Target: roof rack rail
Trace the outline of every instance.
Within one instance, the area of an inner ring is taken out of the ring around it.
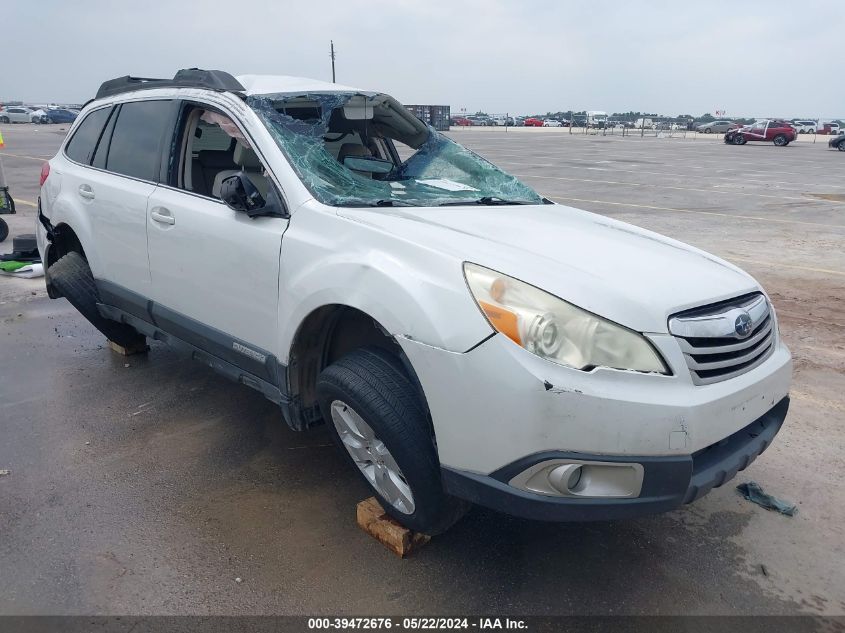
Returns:
[[[146,89],[178,87],[186,87],[201,88],[219,91],[244,92],[245,88],[230,74],[224,71],[216,70],[204,70],[196,68],[178,70],[172,80],[166,79],[135,77],[129,75],[113,79],[102,83],[96,95],[97,99],[127,92]]]

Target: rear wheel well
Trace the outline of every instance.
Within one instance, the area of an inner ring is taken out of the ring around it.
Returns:
[[[291,401],[290,411],[292,419],[287,421],[294,428],[299,430],[324,422],[317,403],[316,385],[319,374],[328,366],[355,350],[365,347],[377,347],[385,350],[401,360],[425,407],[432,438],[434,436],[425,396],[417,376],[401,347],[379,322],[364,312],[348,306],[335,304],[321,307],[310,313],[300,325],[291,348],[287,373],[288,391]]]
[[[52,229],[50,243],[48,244],[46,256],[46,268],[48,269],[62,257],[71,252],[77,252],[87,261],[85,253],[80,240],[76,234],[70,226],[63,223],[61,223]],[[58,298],[62,296],[60,292],[54,287],[50,280],[49,271],[46,275],[46,285],[49,298]]]
[[[70,252],[78,252],[87,260],[81,242],[76,234],[69,225],[62,223],[53,228],[53,236],[48,250],[47,263],[48,268],[60,258]]]

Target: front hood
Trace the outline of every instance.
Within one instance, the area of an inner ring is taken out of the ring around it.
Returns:
[[[666,333],[668,316],[678,311],[730,298],[760,289],[754,279],[733,265],[700,250],[652,232],[602,216],[566,206],[554,205],[521,206],[413,208],[341,208],[338,212],[341,216],[370,225],[408,241],[449,254],[460,261],[470,261],[522,280],[594,313],[641,332]]]

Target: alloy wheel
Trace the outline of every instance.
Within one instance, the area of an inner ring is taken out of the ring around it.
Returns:
[[[331,405],[331,415],[333,424],[344,447],[372,487],[389,503],[397,510],[405,514],[413,514],[415,507],[414,496],[404,475],[385,444],[376,436],[374,431],[355,410],[341,400],[334,400]]]

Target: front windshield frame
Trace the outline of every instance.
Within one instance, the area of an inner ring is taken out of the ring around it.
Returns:
[[[347,92],[324,93],[281,93],[246,97],[247,105],[257,114],[303,184],[318,201],[329,206],[456,206],[462,204],[542,204],[545,200],[532,189],[477,154],[423,123],[390,97],[377,93]],[[350,129],[361,144],[378,141],[382,158],[393,161],[395,168],[388,174],[372,174],[350,170],[328,148],[328,144],[350,133]],[[364,111],[370,107],[370,117],[346,119],[346,107],[364,103]],[[393,140],[408,146],[414,153],[402,161]],[[317,107],[301,108],[302,104],[311,104]]]

